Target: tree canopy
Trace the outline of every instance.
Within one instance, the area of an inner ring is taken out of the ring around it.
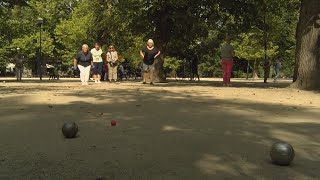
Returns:
[[[285,74],[289,77],[293,75],[295,48],[295,35],[299,14],[300,0],[236,0],[232,1],[218,0],[114,0],[19,0],[14,1],[5,0],[0,3],[0,63],[4,64],[11,61],[15,48],[19,47],[32,68],[37,58],[39,46],[39,28],[36,21],[38,17],[44,18],[43,31],[43,53],[46,60],[61,60],[65,66],[71,65],[73,57],[85,42],[92,47],[95,42],[100,42],[104,47],[109,44],[114,44],[121,58],[127,58],[134,67],[138,67],[140,62],[139,51],[145,44],[148,38],[155,39],[156,45],[163,51],[164,59],[169,59],[164,65],[170,69],[177,69],[183,60],[189,60],[195,52],[200,56],[200,74],[208,76],[216,76],[219,60],[219,49],[226,35],[232,36],[236,47],[236,55],[243,60],[264,59],[264,45],[267,44],[267,57],[272,61],[277,58],[281,58],[285,67]]]

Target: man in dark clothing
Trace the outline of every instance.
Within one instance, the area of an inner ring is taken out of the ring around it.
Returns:
[[[129,61],[128,63],[128,59],[125,58],[123,62],[122,63],[124,70],[124,76],[127,80],[129,78],[132,72],[131,71],[131,67]]]
[[[22,79],[23,70],[23,66],[24,60],[22,56],[22,58],[20,57],[16,57],[15,62],[16,77],[17,81],[21,81]]]
[[[93,58],[91,52],[88,51],[88,45],[86,44],[85,43],[82,47],[82,51],[78,52],[74,60],[74,69],[77,69],[77,67],[80,71],[80,77],[82,85],[88,85],[89,78],[90,74],[91,66],[93,66]]]
[[[147,47],[143,48],[140,52],[140,54],[143,59],[143,84],[146,84],[147,74],[148,72],[150,76],[150,85],[153,85],[154,77],[155,63],[155,59],[160,56],[160,51],[156,48],[154,46],[154,41],[151,39],[149,39],[147,43]]]
[[[199,74],[198,75],[198,70],[199,58],[197,54],[194,54],[192,58],[191,65],[191,75],[192,73],[191,78],[190,80],[192,80],[190,81],[195,80],[195,75],[198,79],[198,81],[200,81]]]

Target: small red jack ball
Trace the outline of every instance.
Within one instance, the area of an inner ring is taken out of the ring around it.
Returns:
[[[112,120],[111,123],[112,126],[116,126],[117,122],[114,120]]]

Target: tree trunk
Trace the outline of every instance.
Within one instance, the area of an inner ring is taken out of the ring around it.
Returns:
[[[320,89],[320,27],[320,4],[319,0],[301,0],[301,7],[300,18],[297,29],[297,38],[296,59],[296,63],[293,87],[304,89]]]
[[[270,69],[269,62],[267,58],[267,29],[266,19],[267,7],[265,0],[263,1],[264,13],[264,24],[263,28],[264,40],[264,83],[267,83],[267,81],[269,77],[270,73]]]
[[[250,66],[249,61],[248,59],[247,66],[246,78],[248,81],[249,77],[249,68]]]
[[[258,63],[256,59],[254,61],[253,75],[252,78],[254,79],[258,79],[259,78],[258,73]]]
[[[155,64],[155,81],[158,82],[166,82],[166,76],[165,74],[163,64],[164,66],[164,54],[160,54],[162,55],[160,57],[156,59]]]
[[[158,82],[166,82],[166,76],[165,74],[163,64],[164,66],[164,60],[166,53],[166,47],[169,40],[169,38],[168,31],[169,33],[168,21],[169,15],[166,9],[167,7],[165,6],[160,14],[160,20],[158,25],[157,23],[157,29],[159,40],[158,45],[155,45],[159,47],[161,51],[161,55],[160,56],[155,62],[155,81]]]
[[[299,59],[298,57],[300,56],[301,44],[301,27],[302,23],[301,22],[302,18],[299,18],[299,20],[296,30],[296,42],[297,40],[296,45],[297,43],[296,47],[295,60],[295,65],[293,78],[293,82],[296,82],[298,74],[299,64]],[[302,9],[304,9],[304,7],[302,7],[302,3],[301,2],[300,15],[302,14]]]
[[[264,83],[267,83],[267,81],[270,76],[270,65],[271,67],[270,62],[267,58],[267,60],[265,60],[264,69]]]

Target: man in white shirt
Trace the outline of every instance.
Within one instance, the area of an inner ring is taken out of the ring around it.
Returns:
[[[103,61],[102,56],[103,52],[100,47],[99,43],[95,43],[95,48],[92,49],[91,52],[93,59],[93,71],[95,83],[101,83],[101,76],[103,64]]]

